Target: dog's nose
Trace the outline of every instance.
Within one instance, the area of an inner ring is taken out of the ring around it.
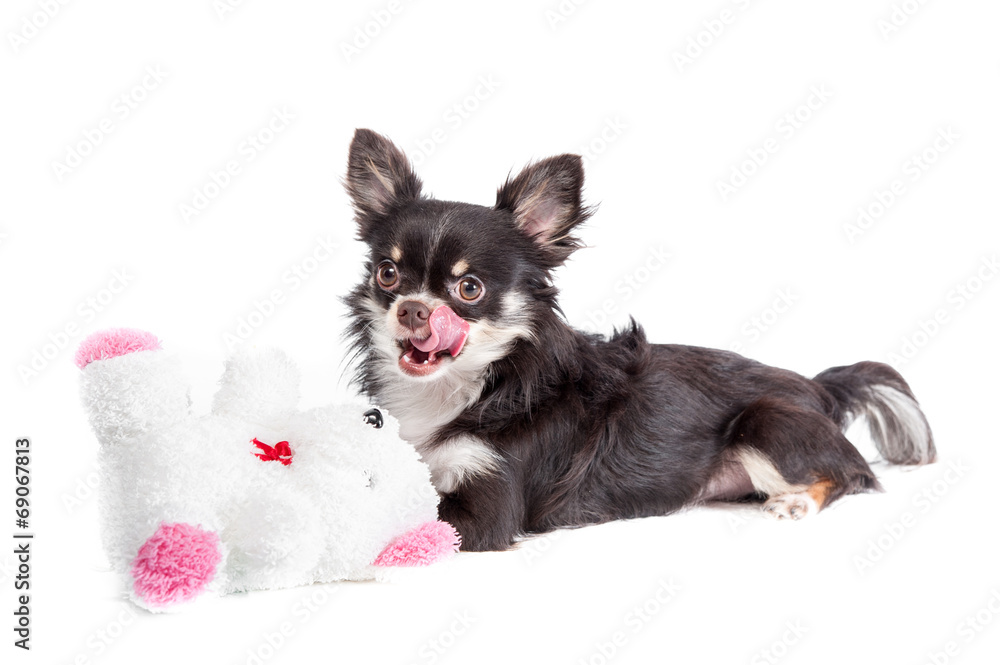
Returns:
[[[424,304],[410,299],[399,304],[397,308],[397,314],[399,323],[413,331],[428,325],[430,310]]]

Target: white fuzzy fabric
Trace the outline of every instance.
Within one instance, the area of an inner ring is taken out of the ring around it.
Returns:
[[[438,499],[427,468],[413,448],[398,437],[398,421],[384,413],[384,427],[376,429],[362,420],[367,405],[331,406],[298,412],[298,371],[285,355],[275,350],[235,355],[228,363],[210,415],[191,415],[187,384],[180,374],[177,359],[158,349],[92,362],[82,372],[82,399],[100,443],[102,537],[112,565],[132,589],[130,570],[138,550],[162,523],[183,522],[216,532],[221,538],[224,558],[208,590],[219,594],[348,579],[368,579],[381,576],[371,563],[393,538],[422,523],[436,519]],[[291,465],[257,459],[254,437],[271,446],[288,440],[293,456]]]

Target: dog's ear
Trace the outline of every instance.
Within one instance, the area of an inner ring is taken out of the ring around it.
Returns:
[[[345,184],[356,211],[362,237],[367,235],[373,222],[387,215],[396,207],[419,198],[422,186],[406,156],[386,137],[367,129],[357,129],[350,146],[346,180]]]
[[[571,235],[571,231],[591,215],[592,211],[582,206],[582,190],[584,175],[582,159],[577,155],[566,154],[545,159],[527,166],[513,179],[509,178],[498,191],[496,209],[509,211],[513,214],[518,228],[536,242],[556,265],[560,264],[576,249],[581,246],[580,241]]]

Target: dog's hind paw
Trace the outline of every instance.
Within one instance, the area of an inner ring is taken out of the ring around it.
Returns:
[[[763,505],[763,510],[766,515],[775,519],[785,519],[798,520],[818,512],[818,507],[816,502],[808,492],[802,492],[783,494],[769,498]]]

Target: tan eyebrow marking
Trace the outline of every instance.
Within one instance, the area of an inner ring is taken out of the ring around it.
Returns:
[[[464,260],[460,260],[454,264],[451,271],[454,277],[459,277],[467,273],[469,269],[469,265],[467,261]]]
[[[402,257],[402,249],[398,246],[394,246],[391,250],[390,255],[393,261],[399,262]]]

